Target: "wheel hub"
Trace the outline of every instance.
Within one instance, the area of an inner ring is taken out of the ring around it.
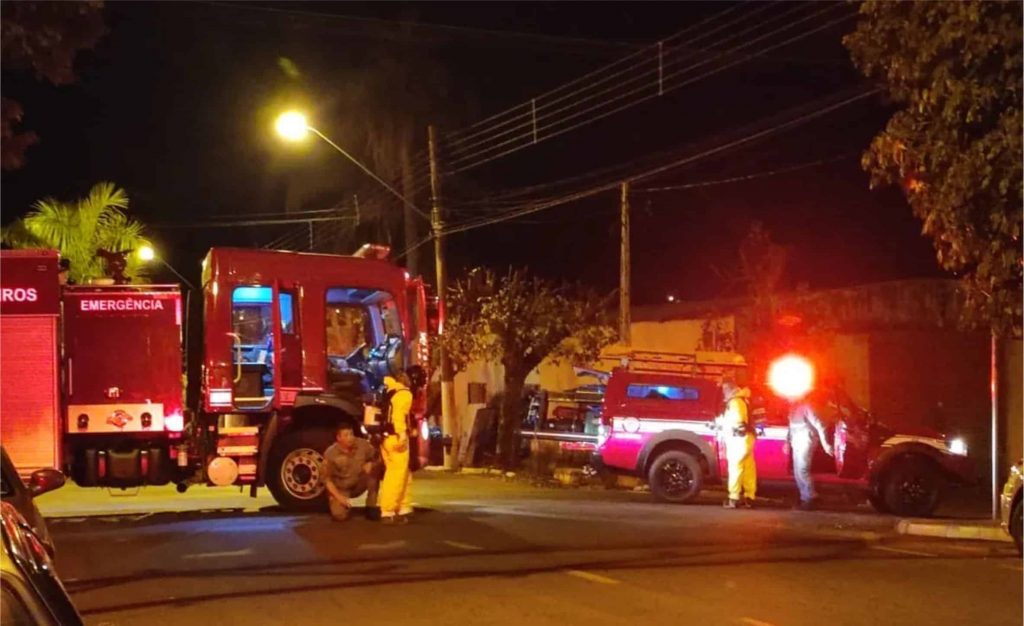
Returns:
[[[673,494],[680,494],[689,491],[692,486],[693,481],[693,477],[689,469],[675,461],[664,464],[661,470],[661,474],[666,492]]]
[[[301,448],[292,451],[287,455],[281,467],[281,475],[282,483],[291,495],[300,499],[313,499],[320,495],[324,489],[321,469],[324,457],[318,452],[310,448]]]

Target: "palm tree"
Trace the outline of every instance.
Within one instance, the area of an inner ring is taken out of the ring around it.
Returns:
[[[86,197],[70,202],[64,202],[48,197],[34,203],[29,214],[3,230],[0,237],[5,245],[15,248],[47,248],[59,250],[62,257],[70,261],[69,278],[79,284],[105,276],[104,262],[96,253],[101,249],[116,252],[129,252],[148,244],[142,224],[128,216],[129,200],[125,191],[109,182],[101,182],[92,187]],[[134,255],[128,255],[126,274],[134,279],[141,278],[144,271],[143,262]]]

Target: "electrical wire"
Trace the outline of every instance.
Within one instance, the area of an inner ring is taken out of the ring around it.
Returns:
[[[619,180],[603,184],[546,202],[538,203],[528,203],[524,206],[495,216],[473,220],[447,227],[443,230],[443,235],[455,234],[495,224],[567,203],[586,198],[618,187],[624,182],[633,182],[653,177],[678,167],[686,165],[789,129],[850,105],[878,93],[878,87],[858,92],[835,103],[823,107],[763,130],[752,133],[706,150]]]
[[[686,59],[685,55],[681,58],[665,64],[664,43],[681,36],[677,34],[626,58],[640,57],[628,67],[612,72],[615,63],[584,76],[522,104],[524,112],[513,119],[528,117],[522,124],[479,140],[467,143],[472,136],[449,142],[448,155],[456,155],[474,147],[524,128],[532,135],[534,125],[558,113],[571,109],[600,95],[621,88],[647,76],[647,72],[654,72],[657,79],[659,67],[663,70],[672,65]],[[549,108],[630,74],[635,74],[630,78],[619,80],[611,87],[550,112],[544,112]],[[726,27],[735,26],[735,22],[752,17],[770,5],[764,5],[739,19],[702,32],[690,44],[695,44]],[[733,33],[728,39],[762,27],[773,20],[782,19],[788,12],[784,12],[737,33]],[[580,89],[555,97],[551,97],[571,85],[577,84],[586,79],[590,79]],[[495,131],[509,124],[511,120],[477,131],[476,136]],[[653,66],[642,74],[635,73],[647,64]],[[788,11],[801,10],[801,5],[795,5]],[[690,56],[705,52],[690,50]]]
[[[855,15],[851,13],[828,22],[814,29],[800,33],[780,43],[761,49],[753,54],[727,64],[680,83],[665,85],[671,79],[684,73],[687,70],[680,70],[664,78],[660,91],[654,91],[655,83],[639,87],[582,112],[575,113],[549,125],[553,127],[610,104],[648,90],[652,92],[635,100],[605,111],[567,127],[551,131],[547,129],[541,134],[539,130],[536,140],[532,132],[487,148],[476,154],[482,158],[467,163],[468,157],[457,159],[447,165],[452,168],[445,172],[450,175],[465,171],[520,150],[541,140],[541,135],[544,140],[560,135],[651,99],[722,71],[745,61],[812,35],[835,25]],[[507,145],[512,146],[495,154],[483,155]],[[739,49],[749,44],[749,42],[734,49]],[[806,21],[809,17],[798,22]]]
[[[652,48],[650,46],[629,55],[553,89],[538,95],[532,100],[539,100],[553,95],[578,84],[585,84],[589,81],[607,74],[614,68],[648,52]],[[460,139],[465,140],[486,131],[469,132],[502,118],[523,107],[530,107],[528,102],[484,118],[464,128],[446,133],[442,138],[449,143],[454,143],[460,135],[465,135]],[[692,25],[688,26],[665,40],[667,41],[684,36],[690,32],[733,12],[739,9],[741,5],[735,5]]]
[[[853,151],[828,158],[806,162],[783,168],[726,178],[693,182],[667,186],[630,189],[631,193],[653,193],[706,187],[741,182],[789,173],[840,161],[859,155],[862,151]]]
[[[497,30],[428,22],[418,22],[375,18],[292,9],[285,9],[274,7],[248,5],[240,2],[204,2],[209,6],[228,9],[312,18],[338,22],[351,22],[362,26],[367,24],[391,27],[398,29],[411,28],[425,30],[445,31],[490,39],[497,37],[511,39],[534,40],[540,43],[547,43],[553,46],[566,46],[570,45],[621,49],[639,47],[632,43],[577,37],[567,37],[517,31]],[[408,33],[401,33],[401,37],[409,37]]]

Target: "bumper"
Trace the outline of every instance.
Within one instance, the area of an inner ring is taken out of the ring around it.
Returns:
[[[1000,520],[1002,528],[1009,533],[1009,523],[1011,508],[1013,500],[1012,494],[1003,493],[1000,497]]]

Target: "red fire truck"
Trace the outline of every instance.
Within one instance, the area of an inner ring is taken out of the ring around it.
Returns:
[[[191,412],[185,407],[181,345],[185,314],[178,286],[131,285],[59,286],[57,253],[34,251],[2,251],[0,327],[3,343],[0,421],[5,448],[23,471],[50,466],[63,467],[77,483],[87,486],[124,487],[175,482],[181,492],[191,484],[267,486],[282,506],[292,509],[321,507],[325,496],[320,474],[321,454],[333,439],[333,428],[343,421],[361,424],[368,395],[387,376],[414,364],[427,365],[427,318],[423,282],[386,260],[387,248],[366,245],[354,257],[226,248],[212,248],[203,262],[202,374],[199,406]],[[421,420],[425,402],[420,396],[413,408]]]

